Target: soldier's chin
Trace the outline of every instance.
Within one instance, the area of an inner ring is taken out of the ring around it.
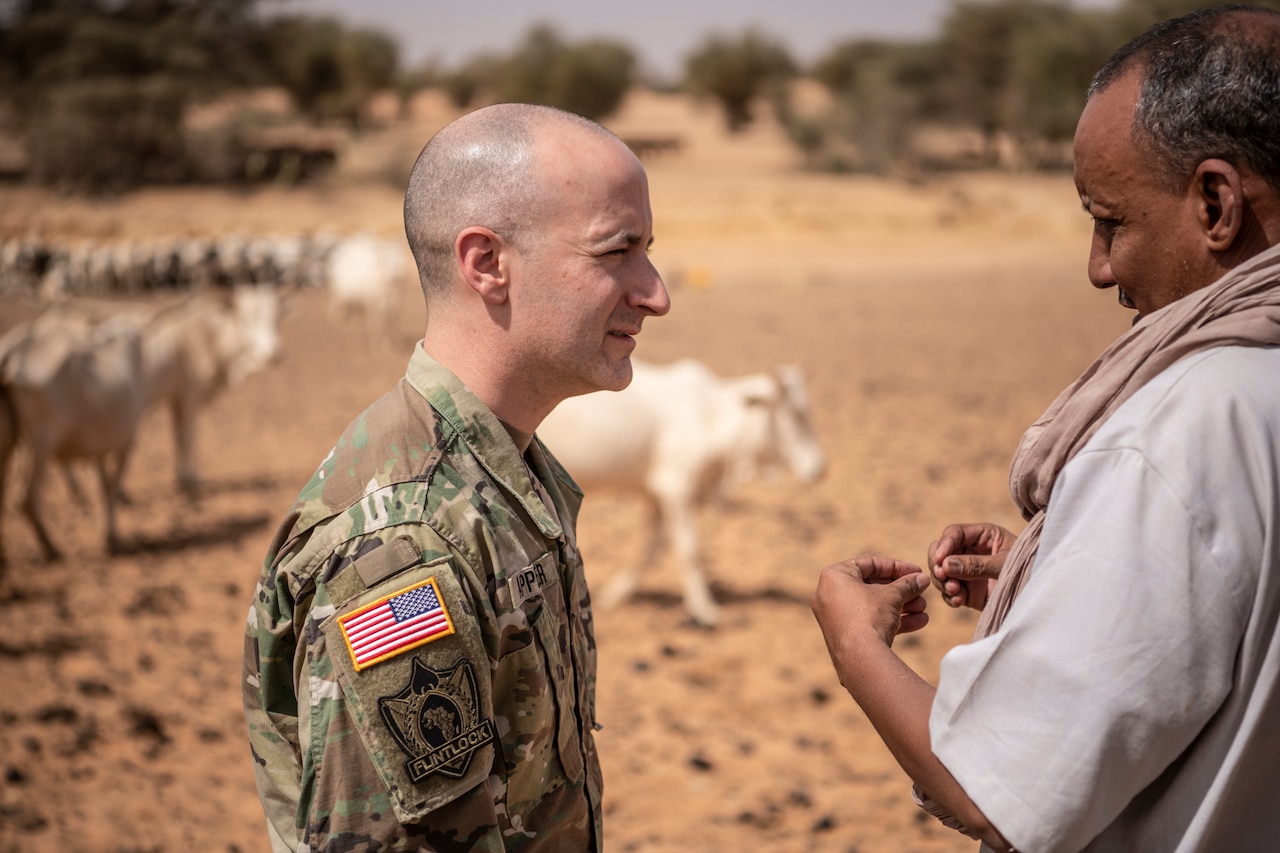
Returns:
[[[633,376],[633,368],[629,357],[625,357],[620,360],[611,364],[594,377],[595,381],[593,388],[589,389],[586,393],[598,391],[621,391],[631,384]]]
[[[609,386],[608,390],[619,391],[624,389],[630,385],[634,375],[633,368],[629,356],[619,365],[619,369],[615,374],[615,380],[613,384]]]

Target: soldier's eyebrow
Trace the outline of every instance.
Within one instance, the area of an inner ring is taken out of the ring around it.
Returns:
[[[599,248],[616,245],[620,242],[630,246],[639,245],[644,239],[642,234],[630,231],[624,229],[589,240],[591,246]],[[644,243],[646,249],[652,248],[656,238],[650,234],[648,238]]]

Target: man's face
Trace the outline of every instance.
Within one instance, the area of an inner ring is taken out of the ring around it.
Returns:
[[[544,398],[556,400],[598,390],[621,390],[632,380],[630,357],[644,317],[665,315],[671,306],[665,286],[647,254],[654,235],[646,174],[636,159],[620,142],[579,136],[541,141],[539,148],[539,170],[547,200],[540,220],[524,230],[511,294],[513,331],[524,344],[528,378]]]
[[[1132,70],[1089,99],[1074,135],[1074,178],[1084,208],[1095,220],[1088,267],[1089,280],[1098,288],[1118,287],[1120,305],[1138,310],[1140,316],[1151,313],[1210,282],[1204,276],[1193,194],[1188,191],[1169,191],[1151,167],[1149,159],[1133,142],[1131,130],[1141,74]]]

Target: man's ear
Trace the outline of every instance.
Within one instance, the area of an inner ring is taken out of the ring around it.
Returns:
[[[506,302],[509,292],[508,247],[502,237],[490,229],[474,225],[460,232],[455,242],[455,251],[464,281],[487,303],[497,305]]]
[[[1206,247],[1212,251],[1221,252],[1231,248],[1244,225],[1246,201],[1241,174],[1231,164],[1219,159],[1207,159],[1198,165],[1194,179],[1198,219],[1206,239]]]

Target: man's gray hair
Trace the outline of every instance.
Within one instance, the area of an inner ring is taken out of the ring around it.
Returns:
[[[538,179],[535,142],[540,131],[555,125],[575,127],[596,135],[616,140],[612,133],[595,122],[569,112],[550,107],[525,104],[497,104],[469,113],[439,131],[423,148],[412,169],[405,194],[404,215],[406,235],[416,263],[425,297],[445,289],[456,271],[454,247],[458,233],[471,226],[484,226],[520,247],[528,229],[542,219],[542,187]]]
[[[1134,122],[1135,143],[1153,155],[1154,164],[1170,190],[1182,190],[1200,162],[1214,157],[1251,170],[1280,192],[1280,12],[1261,7],[1233,4],[1198,11],[1157,24],[1115,52],[1094,77],[1088,89],[1089,98],[1135,67],[1143,73]]]

